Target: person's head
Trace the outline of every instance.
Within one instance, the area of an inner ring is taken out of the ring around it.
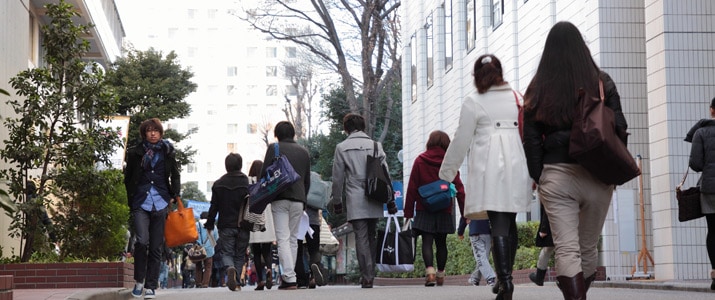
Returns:
[[[251,165],[248,174],[248,176],[256,177],[260,177],[263,165],[263,162],[260,160],[254,160]]]
[[[710,108],[710,110],[711,116],[715,118],[715,99],[714,97],[711,101]]]
[[[280,121],[274,128],[274,134],[278,141],[281,141],[287,139],[293,139],[295,135],[295,131],[294,127],[290,122],[286,121]]]
[[[495,56],[490,54],[486,54],[479,57],[475,62],[473,72],[475,86],[480,94],[484,93],[493,86],[504,84],[502,66],[500,60]]]
[[[590,94],[598,94],[598,83],[600,71],[593,59],[584,38],[576,26],[569,22],[562,21],[554,25],[547,36],[541,58],[535,74],[527,89],[525,96],[525,116],[533,114],[535,120],[554,126],[566,125],[571,123],[574,115],[578,98],[578,90],[583,89]]]
[[[242,167],[242,157],[237,153],[231,153],[226,156],[225,161],[225,167],[227,172],[229,172],[240,171]]]
[[[365,120],[361,115],[353,113],[349,113],[343,117],[343,128],[346,133],[351,133],[355,131],[365,131]]]
[[[140,133],[142,140],[148,141],[150,143],[154,144],[158,142],[162,138],[163,134],[163,127],[160,120],[157,118],[151,118],[142,122],[139,127]]]
[[[448,148],[450,143],[450,139],[448,135],[444,132],[439,130],[435,130],[430,133],[426,146],[427,149],[434,147],[439,147],[445,150]]]

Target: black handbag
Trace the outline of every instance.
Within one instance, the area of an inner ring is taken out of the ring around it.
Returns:
[[[680,183],[676,188],[676,197],[678,204],[678,220],[681,222],[697,219],[704,216],[701,209],[700,202],[700,187],[698,186],[692,187],[682,191],[682,187],[687,177],[689,169],[688,167]]]
[[[394,196],[391,180],[388,172],[378,156],[377,143],[374,142],[373,156],[367,155],[367,166],[365,186],[365,194],[368,199],[384,204],[390,202]]]

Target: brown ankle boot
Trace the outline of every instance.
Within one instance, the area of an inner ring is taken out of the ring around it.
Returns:
[[[443,286],[445,278],[445,271],[438,271],[436,274],[436,285],[439,286]]]
[[[434,268],[432,267],[428,267],[426,270],[426,279],[425,286],[429,287],[437,285],[436,284],[436,273]]]
[[[572,277],[561,276],[557,276],[558,287],[560,288],[564,297],[564,300],[586,300],[585,280],[582,272],[580,272]]]

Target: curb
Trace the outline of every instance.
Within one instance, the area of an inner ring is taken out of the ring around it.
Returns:
[[[709,287],[709,281],[677,282],[658,281],[642,282],[632,280],[627,282],[613,281],[596,281],[592,283],[592,287],[617,288],[640,289],[665,290],[697,292],[710,293],[715,293],[715,290],[711,290]]]
[[[131,291],[126,288],[115,288],[111,289],[108,289],[104,291],[83,291],[77,292],[65,299],[72,300],[123,300],[131,298]]]

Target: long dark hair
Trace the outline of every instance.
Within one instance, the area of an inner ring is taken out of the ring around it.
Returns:
[[[263,165],[263,162],[260,160],[254,160],[251,165],[249,170],[248,175],[250,177],[260,177]]]
[[[593,60],[590,51],[577,27],[571,23],[563,21],[554,25],[547,36],[543,53],[536,72],[525,93],[525,117],[533,119],[551,126],[560,127],[572,124],[578,97],[578,91],[581,87],[588,93],[598,92],[598,81],[600,70]]]

